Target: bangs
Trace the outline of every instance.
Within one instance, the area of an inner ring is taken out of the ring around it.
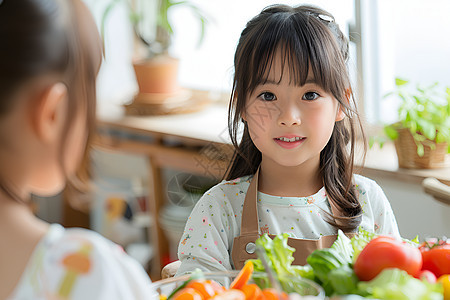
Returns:
[[[308,73],[312,70],[315,82],[327,92],[335,91],[331,82],[340,77],[331,66],[335,65],[337,60],[332,54],[335,56],[337,45],[324,24],[318,20],[313,16],[298,12],[283,12],[285,13],[276,14],[268,18],[263,28],[254,31],[262,33],[248,37],[252,40],[246,45],[252,45],[252,47],[248,47],[250,61],[248,70],[242,70],[247,73],[247,90],[250,95],[258,85],[267,83],[271,70],[274,66],[275,60],[275,54],[279,51],[282,57],[281,66],[282,74],[285,67],[289,68],[290,84],[300,86],[304,85],[308,77]],[[283,74],[280,78],[275,78],[275,81],[281,82]]]

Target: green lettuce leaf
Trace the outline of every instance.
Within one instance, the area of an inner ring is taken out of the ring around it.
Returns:
[[[443,290],[441,285],[428,283],[426,280],[422,281],[411,276],[405,271],[398,269],[385,269],[376,277],[370,281],[358,283],[358,294],[362,295],[369,298],[384,299],[388,300],[392,299],[399,300],[443,300]]]
[[[352,238],[351,240],[351,244],[354,252],[353,257],[353,262],[355,262],[359,254],[362,250],[369,242],[371,240],[377,236],[376,234],[370,232],[365,230],[360,227],[357,235]]]
[[[336,240],[331,247],[333,249],[340,253],[343,259],[344,258],[348,263],[352,263],[352,258],[354,254],[354,250],[352,246],[351,241],[341,230],[338,230],[338,236]]]
[[[256,240],[256,244],[264,249],[266,254],[268,266],[272,269],[277,276],[280,283],[285,291],[295,290],[296,287],[292,287],[292,277],[301,277],[313,280],[314,276],[312,268],[308,265],[304,266],[291,265],[294,260],[293,254],[295,249],[289,246],[287,243],[289,235],[285,233],[277,236],[272,240],[266,233]],[[258,278],[257,273],[253,277],[254,281],[262,288],[270,286],[267,277]],[[259,259],[252,259],[252,264],[253,262],[255,272],[265,272],[265,269],[262,263]]]
[[[328,277],[330,283],[333,288],[335,295],[344,295],[353,294],[357,289],[357,285],[359,281],[353,269],[347,264],[335,269],[334,269],[329,272]]]

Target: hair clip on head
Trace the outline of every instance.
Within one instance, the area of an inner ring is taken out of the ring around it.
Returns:
[[[318,18],[323,21],[328,22],[333,22],[335,21],[333,17],[326,15],[322,14],[318,14],[317,17]]]

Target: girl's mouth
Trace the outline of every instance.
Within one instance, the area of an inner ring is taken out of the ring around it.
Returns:
[[[306,137],[292,136],[294,137],[282,137],[274,138],[274,140],[277,144],[286,149],[292,149],[298,146],[306,140]]]

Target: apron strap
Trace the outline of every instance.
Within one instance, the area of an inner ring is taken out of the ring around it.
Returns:
[[[250,235],[254,236],[259,234],[258,226],[259,222],[258,221],[257,202],[258,182],[260,168],[258,168],[251,181],[245,197],[244,203],[241,220],[241,228],[240,235]]]

